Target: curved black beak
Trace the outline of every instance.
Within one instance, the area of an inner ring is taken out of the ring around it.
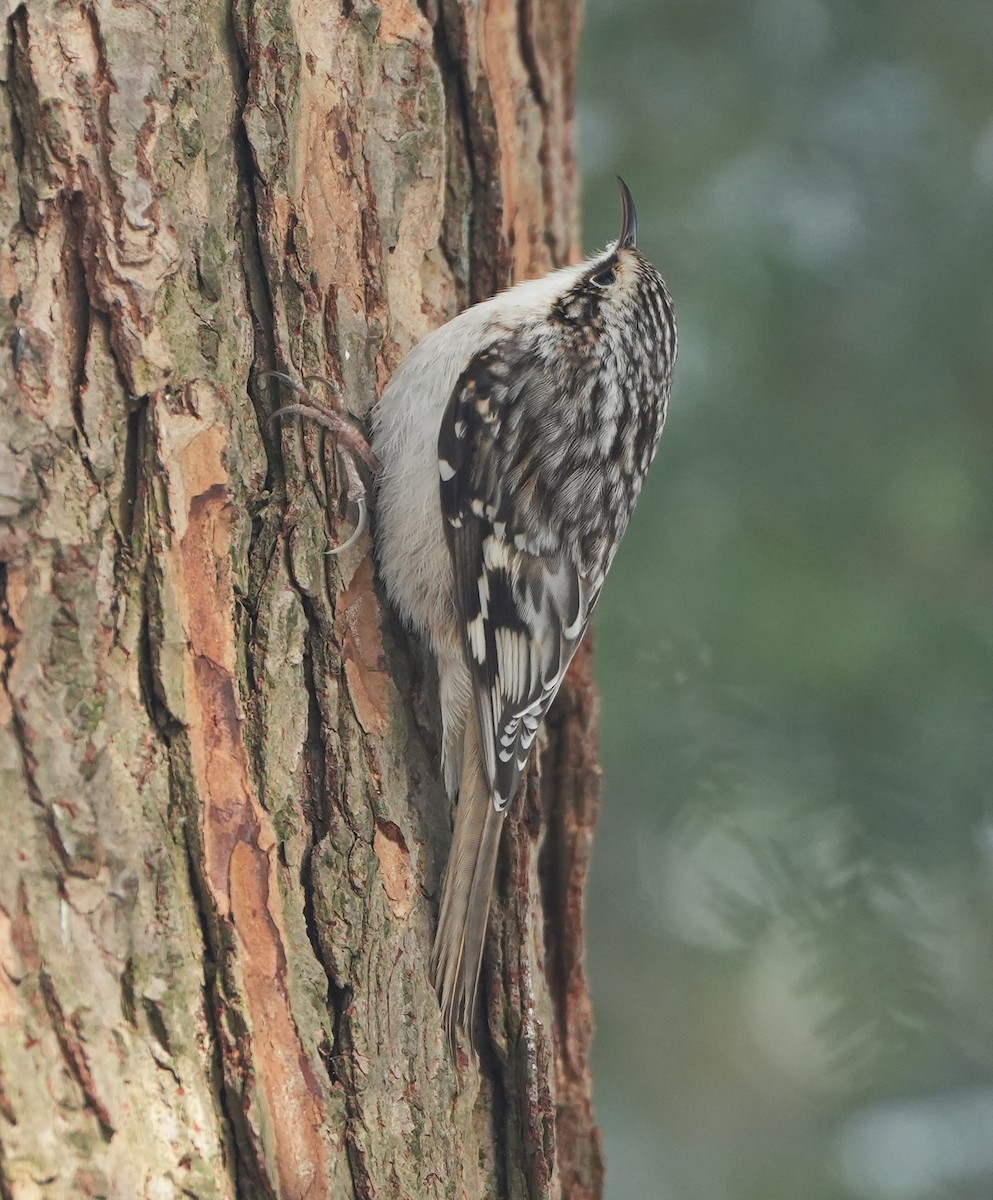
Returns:
[[[617,248],[636,248],[637,242],[637,215],[634,200],[629,188],[621,177],[617,176],[621,197],[622,213],[621,230],[617,242]]]

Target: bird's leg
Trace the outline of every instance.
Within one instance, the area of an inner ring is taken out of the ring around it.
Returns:
[[[358,467],[358,459],[362,460],[374,475],[381,470],[381,466],[363,434],[355,426],[354,419],[343,409],[336,386],[329,380],[319,376],[309,376],[300,381],[280,371],[267,371],[262,374],[288,384],[300,402],[278,408],[270,418],[270,423],[287,416],[298,416],[315,422],[333,434],[335,447],[343,466],[347,484],[346,499],[358,507],[358,521],[354,531],[343,544],[330,550],[329,554],[339,554],[351,547],[361,536],[365,530],[368,518],[367,489]],[[331,399],[326,402],[316,400],[306,384],[323,384],[330,391]]]

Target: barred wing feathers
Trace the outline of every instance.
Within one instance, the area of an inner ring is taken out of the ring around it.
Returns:
[[[455,600],[472,677],[484,767],[494,808],[503,811],[514,797],[542,719],[554,697],[587,626],[601,580],[592,585],[569,553],[565,531],[556,520],[552,490],[557,485],[532,452],[546,435],[555,395],[554,380],[537,357],[509,339],[478,354],[459,378],[443,419],[439,437],[439,467],[442,511],[455,574]]]

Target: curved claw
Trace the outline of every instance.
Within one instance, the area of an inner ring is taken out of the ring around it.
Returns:
[[[258,373],[258,378],[273,378],[285,383],[296,393],[300,395],[307,395],[306,390],[299,380],[282,371],[266,369]]]
[[[318,375],[308,375],[301,380],[305,384],[311,384],[318,383],[324,385],[336,397],[341,395],[340,389],[336,383],[330,379],[326,377]]]
[[[309,375],[302,378],[296,378],[284,372],[273,369],[266,369],[258,373],[258,378],[273,378],[288,385],[296,394],[305,397],[310,395],[305,385],[320,384],[326,387],[336,398],[340,397],[340,389],[334,381],[324,376],[318,375]]]
[[[310,420],[334,433],[338,433],[341,428],[341,420],[333,417],[320,408],[307,404],[289,404],[276,409],[270,416],[267,423],[270,427],[278,419],[288,416],[300,416]]]
[[[356,503],[358,507],[359,517],[355,528],[351,535],[340,545],[326,551],[327,555],[336,556],[350,548],[364,534],[368,520],[368,515],[366,499],[364,495],[356,498]]]

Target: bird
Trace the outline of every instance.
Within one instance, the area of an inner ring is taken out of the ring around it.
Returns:
[[[473,1042],[473,1020],[501,835],[507,814],[521,787],[541,724],[591,621],[605,579],[656,453],[667,410],[678,343],[673,302],[663,277],[638,248],[636,203],[620,178],[621,226],[617,239],[593,257],[508,289],[465,310],[423,338],[397,367],[372,414],[371,462],[376,464],[374,539],[378,573],[390,602],[406,624],[426,643],[437,666],[441,725],[441,777],[456,811],[429,967],[451,1046],[460,1032]]]

